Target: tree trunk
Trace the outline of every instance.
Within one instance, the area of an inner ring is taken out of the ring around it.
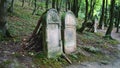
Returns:
[[[90,0],[90,10],[88,14],[88,18],[89,20],[91,18],[92,10],[93,5],[92,7],[93,0]]]
[[[48,8],[48,0],[46,0],[46,11]]]
[[[119,28],[120,20],[118,18],[117,27],[116,33],[120,32],[119,31]]]
[[[106,0],[105,12],[105,17],[104,20],[105,26],[106,28],[108,24],[107,21],[107,12],[108,0]]]
[[[119,6],[118,12],[117,23],[117,28],[116,33],[120,32],[119,31],[120,19],[119,20],[120,16],[120,8]]]
[[[66,12],[68,10],[71,10],[71,7],[70,0],[66,0],[66,5],[65,3],[66,7],[65,5],[66,8]]]
[[[63,1],[64,0],[61,0],[59,4],[59,11],[58,12],[62,11],[61,10],[62,5]]]
[[[34,15],[34,12],[35,14],[37,7],[37,3],[36,5],[37,1],[38,0],[34,0],[34,11],[33,9],[32,15]]]
[[[8,8],[8,12],[12,13],[13,11],[14,4],[14,0],[12,0],[10,7]]]
[[[8,5],[7,4],[7,0],[1,0],[0,3],[0,33],[1,35],[6,37],[10,36],[10,35],[6,27],[7,19],[7,9]]]
[[[24,7],[25,0],[22,0],[22,7]]]
[[[80,29],[81,34],[83,31],[84,31],[86,22],[87,22],[88,16],[88,0],[85,0],[86,4],[86,10],[85,17],[85,21],[83,23],[81,28]]]
[[[102,28],[104,17],[104,10],[105,4],[105,0],[103,0],[102,5],[102,13],[100,17],[99,25],[99,29],[103,29]]]
[[[67,0],[68,6],[68,10],[71,10],[70,0]]]
[[[67,12],[68,9],[67,0],[65,3],[65,9]]]
[[[91,0],[90,5],[90,10],[88,14],[88,19],[93,20],[94,9],[96,1],[97,0]]]
[[[52,0],[52,8],[55,8],[55,0]]]
[[[59,6],[59,2],[60,1],[56,0],[56,8],[58,12]]]
[[[81,0],[80,1],[80,2],[77,0],[73,0],[73,4],[71,8],[72,12],[74,13],[77,18],[78,16],[78,14],[80,7]]]
[[[106,37],[111,38],[111,34],[113,27],[113,19],[114,13],[113,15],[114,9],[113,11],[115,4],[115,0],[111,0],[111,4],[110,11],[110,21],[109,26],[106,33]]]

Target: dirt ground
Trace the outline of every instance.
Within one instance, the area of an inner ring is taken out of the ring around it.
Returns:
[[[26,55],[22,47],[23,42],[18,42],[13,40],[11,41],[6,41],[8,42],[4,41],[0,42],[0,68],[37,68],[35,64],[33,62],[33,58],[29,56]],[[98,62],[84,62],[80,64],[73,64],[69,66],[64,67],[67,68],[119,68],[120,66],[120,58],[117,58],[117,59],[111,62],[108,63],[110,64],[105,65],[107,64],[102,64]],[[112,32],[112,37],[120,42],[120,33],[115,33],[115,31]],[[120,51],[120,44],[116,45],[119,47],[117,47]],[[100,31],[103,33],[106,31]]]
[[[104,64],[97,62],[85,62],[80,64],[76,64],[65,67],[68,68],[120,68],[120,54],[118,55],[119,57],[113,61],[109,62],[108,64]],[[114,29],[112,32],[112,38],[118,40],[120,43],[120,33],[116,33]],[[104,35],[106,31],[104,30],[100,30],[100,33],[101,31]],[[117,47],[120,51],[120,44],[118,44]]]

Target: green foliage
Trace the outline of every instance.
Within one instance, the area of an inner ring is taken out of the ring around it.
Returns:
[[[37,2],[37,6],[40,7],[45,8],[45,3],[41,2]]]
[[[8,60],[5,61],[1,63],[0,64],[0,68],[7,68],[7,66],[12,62]]]
[[[112,39],[106,39],[105,41],[110,44],[115,45],[119,44],[120,43],[116,40]]]
[[[79,36],[81,40],[85,43],[96,43],[98,41],[100,40],[96,40],[100,38],[93,33],[88,32],[84,32],[81,36]]]
[[[71,54],[70,53],[69,57],[72,61],[72,62],[76,63],[74,62],[80,62],[78,63],[86,61],[87,58],[89,58],[80,53],[77,53],[73,54],[75,53]]]
[[[85,15],[84,13],[79,12],[78,17],[82,19],[84,19]]]
[[[15,57],[21,57],[22,55],[20,53],[14,52],[13,55]]]
[[[26,5],[23,7],[21,7],[21,3],[18,1],[16,1],[14,5],[14,13],[10,14],[9,13],[8,22],[8,28],[10,32],[10,33],[14,38],[15,40],[19,40],[23,37],[27,35],[27,36],[31,34],[35,27],[39,18],[39,16],[33,15],[32,14],[32,10],[33,12],[32,8],[34,7],[30,7]]]
[[[38,53],[40,54],[36,54],[35,57],[36,58],[45,58],[45,54],[43,53]]]
[[[39,67],[37,68],[41,67],[39,68],[51,68],[49,67],[54,68],[62,68],[60,60],[59,62],[58,59],[53,59],[41,58],[35,58],[34,60],[35,64]]]
[[[109,61],[101,61],[102,64],[106,65],[110,63]]]
[[[13,68],[26,68],[24,66],[20,64],[17,60],[13,59],[15,60],[7,60],[1,63],[0,64],[0,68],[9,68],[11,66]]]
[[[95,53],[99,53],[100,51],[100,49],[98,48],[96,48],[92,46],[85,46],[82,48],[89,52]]]
[[[1,41],[4,40],[4,37],[2,33],[0,31],[0,39]]]
[[[115,45],[119,43],[119,42],[113,39],[105,38],[104,39],[103,34],[97,33],[84,32],[84,34],[80,36],[79,36],[81,40],[85,43],[95,43],[99,45],[103,45],[106,44],[109,45],[107,44]]]

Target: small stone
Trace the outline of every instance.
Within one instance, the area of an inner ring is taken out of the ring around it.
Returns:
[[[24,37],[23,42],[24,42],[28,39],[26,39]]]
[[[12,52],[12,54],[15,54],[15,52]]]
[[[110,63],[107,61],[101,61],[100,63],[106,65]]]

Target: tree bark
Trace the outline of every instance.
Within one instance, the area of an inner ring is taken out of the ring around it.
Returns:
[[[46,11],[48,8],[48,0],[46,0]]]
[[[59,0],[56,0],[56,8],[58,11],[59,5]]]
[[[22,7],[24,7],[25,0],[22,0]]]
[[[78,16],[78,14],[80,7],[81,0],[80,1],[76,0],[73,0],[73,4],[71,8],[72,12],[74,13],[77,18]]]
[[[104,13],[105,18],[104,19],[105,26],[106,28],[108,24],[107,21],[107,12],[108,0],[106,0],[105,11],[105,15]]]
[[[37,7],[37,3],[36,5],[37,1],[38,0],[34,0],[34,11],[33,9],[32,15],[34,15],[34,12],[35,14]]]
[[[111,0],[111,4],[110,11],[110,21],[109,26],[106,33],[106,37],[111,38],[111,34],[113,27],[113,19],[114,13],[113,15],[114,11],[114,9],[113,11],[115,4],[115,0]]]
[[[0,33],[1,35],[6,37],[10,36],[10,35],[6,27],[7,19],[7,11],[8,3],[7,2],[9,1],[5,0],[1,0],[0,3]]]
[[[86,6],[85,19],[85,21],[83,23],[81,28],[80,29],[81,34],[83,31],[84,31],[86,22],[87,22],[88,16],[88,0],[85,0]]]
[[[99,25],[99,29],[103,29],[102,28],[104,17],[104,10],[105,4],[105,0],[103,0],[102,5],[102,13],[100,17]]]
[[[71,5],[70,0],[66,0],[65,7],[66,7],[66,11],[69,10],[71,10]]]
[[[14,0],[12,0],[10,7],[8,8],[8,12],[12,13],[13,11],[14,4]]]
[[[116,33],[120,32],[119,31],[120,19],[119,20],[120,16],[120,8],[119,6],[118,12],[117,23],[117,28]]]
[[[96,0],[91,0],[90,5],[90,10],[88,14],[88,19],[93,20],[94,9],[95,7]]]
[[[52,8],[55,8],[55,0],[52,0]]]

